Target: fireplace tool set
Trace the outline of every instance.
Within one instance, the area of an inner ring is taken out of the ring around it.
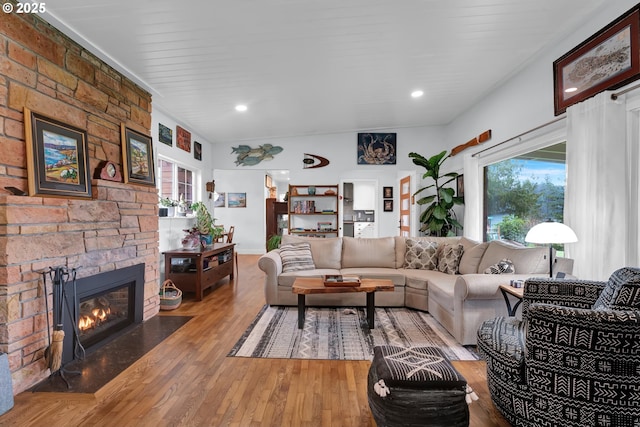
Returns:
[[[70,269],[64,266],[58,266],[39,271],[43,277],[47,325],[48,342],[49,346],[46,351],[46,358],[50,372],[49,380],[54,376],[60,376],[69,389],[70,386],[65,374],[81,374],[81,372],[75,371],[65,371],[62,361],[63,346],[65,334],[63,328],[63,310],[65,305],[73,324],[74,338],[75,345],[74,350],[76,358],[80,359],[84,358],[84,349],[80,343],[78,325],[76,278],[77,268]],[[51,333],[51,326],[49,320],[49,309],[47,287],[47,277],[48,275],[53,285],[52,293],[53,295],[53,333]],[[71,279],[73,304],[70,306],[67,291],[67,284]]]

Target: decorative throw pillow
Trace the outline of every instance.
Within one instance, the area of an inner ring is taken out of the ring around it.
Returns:
[[[445,273],[450,274],[457,274],[460,260],[464,251],[464,247],[460,244],[449,244],[447,245],[443,245],[438,252],[438,270]]]
[[[485,269],[484,274],[511,274],[515,273],[515,267],[513,263],[510,259],[503,259],[497,263],[492,265]]]
[[[595,310],[637,310],[640,306],[640,269],[636,268],[625,267],[615,271],[610,277],[606,286],[600,294],[593,307]]]
[[[435,242],[420,241],[408,238],[406,240],[406,247],[404,268],[411,269],[434,270],[437,268],[438,259],[437,254],[438,244]]]
[[[285,244],[280,247],[280,256],[282,260],[283,272],[290,272],[306,270],[311,270],[315,268],[311,252],[309,243],[301,242],[302,243]]]

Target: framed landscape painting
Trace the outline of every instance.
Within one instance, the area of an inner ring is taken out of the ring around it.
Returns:
[[[230,208],[246,208],[246,193],[227,193],[227,207]]]
[[[124,183],[131,183],[155,186],[155,173],[154,175],[155,164],[153,158],[153,150],[152,141],[150,137],[141,133],[128,128],[121,124],[121,131],[124,177]]]
[[[173,145],[173,133],[172,129],[160,123],[159,124],[159,141],[166,145],[171,146]]]
[[[24,112],[29,196],[51,196],[73,198],[91,198],[92,194],[91,185],[91,175],[89,169],[89,157],[86,131],[34,112],[25,107]]]

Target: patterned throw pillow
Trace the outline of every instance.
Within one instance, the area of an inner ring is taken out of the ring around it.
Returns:
[[[510,259],[503,259],[497,263],[492,265],[485,269],[484,274],[511,274],[515,273],[515,267],[513,263]]]
[[[446,245],[443,245],[441,249],[438,252],[438,270],[445,273],[450,274],[457,274],[459,265],[464,249],[464,247],[460,244],[450,244]]]
[[[609,279],[607,284],[592,307],[597,310],[637,310],[640,306],[640,269],[636,268],[624,267],[614,272]]]
[[[282,260],[283,272],[290,272],[306,270],[311,270],[315,268],[311,252],[309,243],[301,242],[302,243],[285,244],[280,247],[280,256]]]
[[[437,268],[438,259],[437,254],[438,244],[435,242],[420,241],[408,238],[406,241],[406,247],[404,268],[411,269],[434,270]]]

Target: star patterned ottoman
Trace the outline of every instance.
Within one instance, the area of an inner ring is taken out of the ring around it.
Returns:
[[[389,426],[433,426],[452,427],[469,425],[469,415],[468,402],[477,398],[467,385],[466,379],[458,373],[440,349],[433,347],[416,347],[376,346],[372,363],[368,375],[368,403],[378,427]]]

